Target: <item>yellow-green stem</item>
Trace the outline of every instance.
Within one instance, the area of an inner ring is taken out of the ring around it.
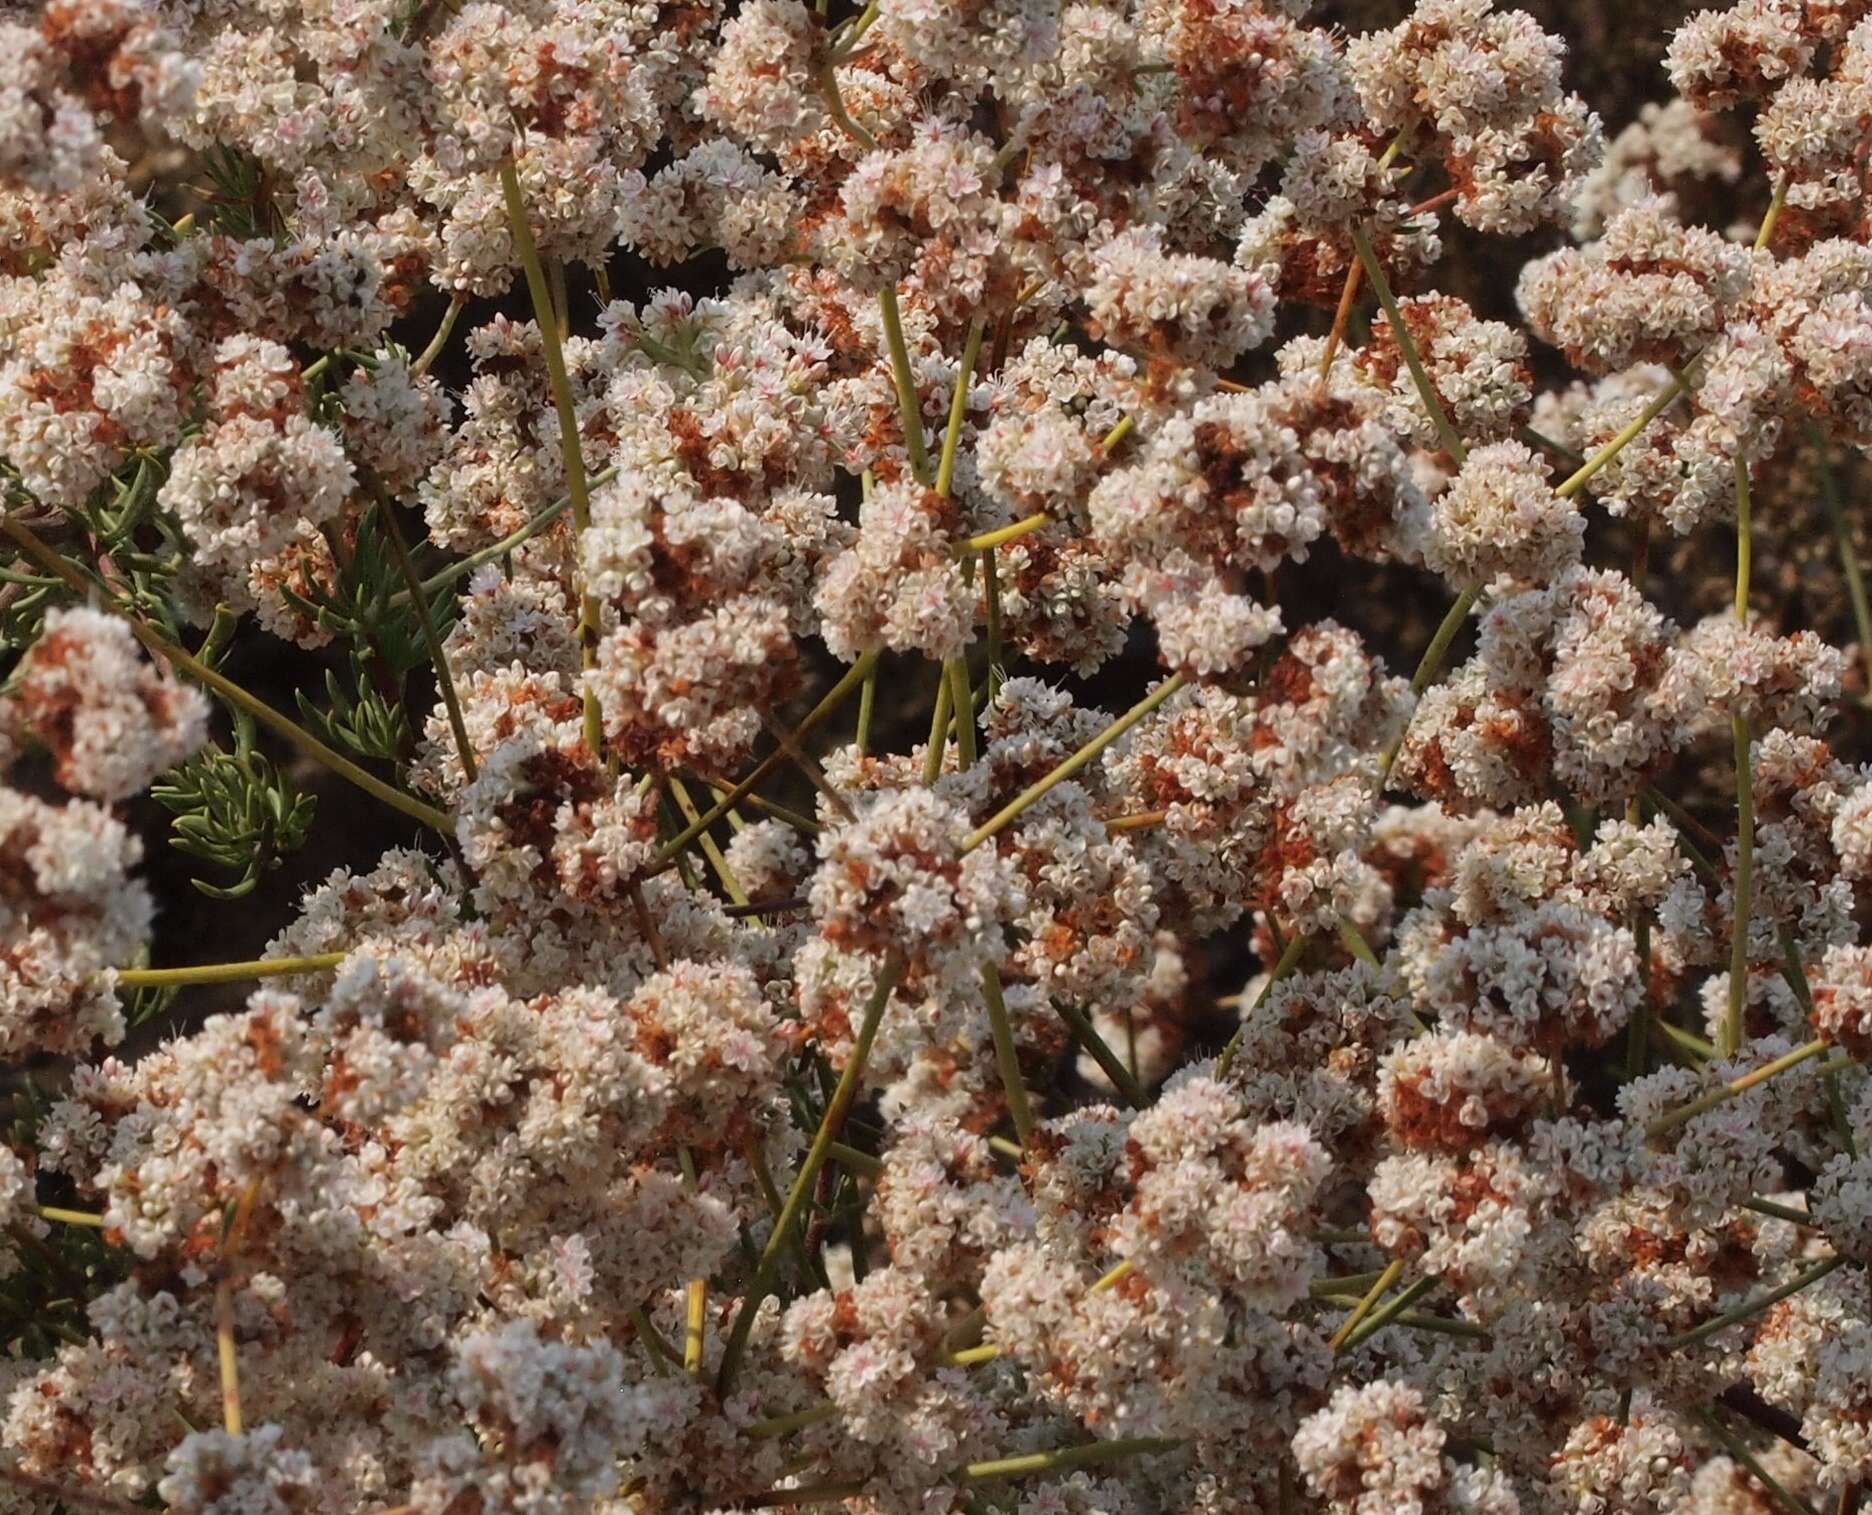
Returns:
[[[1747,718],[1739,713],[1732,717],[1737,793],[1737,825],[1736,862],[1732,882],[1733,921],[1727,1003],[1717,1042],[1718,1053],[1725,1057],[1733,1056],[1742,1044],[1749,972],[1748,935],[1752,904],[1754,821],[1750,730]]]
[[[1851,522],[1847,513],[1838,475],[1832,464],[1829,439],[1816,424],[1810,428],[1811,440],[1818,458],[1823,499],[1833,533],[1853,613],[1867,692],[1872,696],[1872,605],[1853,539]]]
[[[1359,260],[1388,321],[1420,395],[1436,427],[1446,453],[1460,466],[1467,456],[1463,442],[1450,421],[1434,386],[1430,379],[1383,270],[1362,227],[1353,225],[1351,235]]]
[[[424,592],[394,507],[379,484],[372,477],[371,486],[400,574],[409,590],[458,752],[465,778],[471,783],[477,778],[478,768],[443,641],[435,625],[429,601]]]
[[[894,383],[899,401],[901,423],[912,474],[919,484],[930,487],[934,480],[926,448],[920,402],[903,330],[895,285],[887,282],[880,291],[880,307]]]
[[[733,1386],[759,1307],[772,1291],[786,1239],[808,1199],[862,1085],[863,1077],[885,1008],[903,968],[902,960],[893,957],[883,964],[840,1078],[756,1265],[756,1271],[739,1306],[724,1349],[716,1380],[716,1394],[724,1399]]]
[[[1674,374],[1671,379],[1646,406],[1637,417],[1583,464],[1556,489],[1556,494],[1563,498],[1570,498],[1584,488],[1591,478],[1611,462],[1687,389],[1687,376]]]
[[[590,524],[590,503],[574,402],[550,290],[530,227],[514,162],[510,157],[502,162],[500,176],[511,232],[531,296],[557,416],[561,454],[576,533],[581,540]],[[577,631],[582,668],[588,673],[596,666],[599,626],[597,602],[580,588]],[[585,739],[594,755],[603,749],[602,716],[595,687],[588,676],[582,690]]]
[[[1040,1473],[1061,1472],[1102,1465],[1136,1456],[1157,1455],[1176,1449],[1181,1442],[1164,1438],[1116,1438],[1082,1445],[972,1463],[961,1471],[960,1480],[965,1483],[976,1484]]]
[[[344,951],[298,957],[222,963],[172,968],[121,969],[116,972],[116,986],[123,989],[163,988],[250,981],[269,977],[322,972],[338,966],[347,955]]]
[[[1091,1057],[1111,1083],[1134,1109],[1144,1109],[1148,1102],[1134,1074],[1103,1039],[1083,1009],[1062,999],[1055,1006],[1066,1022],[1078,1046]]]
[[[947,498],[951,492],[961,433],[966,416],[969,388],[982,343],[985,324],[984,318],[978,315],[971,321],[953,395],[934,487],[940,496]]]
[[[1411,682],[1412,694],[1419,697],[1432,685],[1441,673],[1450,648],[1480,596],[1481,586],[1474,586],[1461,593],[1449,608],[1421,658]],[[1381,786],[1388,777],[1407,735],[1414,709],[1398,735],[1387,746],[1380,758],[1379,777]]]
[[[732,903],[736,905],[747,905],[750,898],[741,886],[717,843],[706,830],[699,834],[698,841],[705,856]],[[699,819],[699,811],[685,785],[675,774],[669,774],[667,780],[671,794],[687,823],[692,824]]]
[[[953,687],[946,664],[941,667],[935,703],[933,709],[922,777],[925,785],[933,784],[941,775],[947,747],[947,736],[953,696]]]
[[[1701,1343],[1731,1326],[1753,1317],[1824,1278],[1843,1264],[1844,1258],[1836,1255],[1805,1270],[1787,1284],[1724,1311],[1704,1324],[1670,1339],[1664,1346],[1673,1352]]]
[[[946,660],[945,675],[949,684],[951,715],[956,735],[959,768],[964,770],[973,765],[977,755],[977,738],[973,696],[965,654]]]
[[[654,871],[659,871],[671,865],[684,848],[746,798],[763,779],[788,758],[787,747],[781,746],[760,761],[748,775],[736,784],[712,807],[661,848]],[[795,746],[839,707],[862,682],[877,662],[878,652],[866,652],[855,662],[791,733]]]
[[[1650,1122],[1645,1129],[1646,1137],[1653,1139],[1698,1116],[1716,1108],[1768,1080],[1807,1061],[1825,1051],[1828,1044],[1823,1040],[1815,1039]]]
[[[1072,777],[1186,684],[1187,676],[1179,671],[1167,679],[1154,691],[1046,775],[1013,799],[965,840],[963,850],[968,851],[988,840],[1060,783]]]
[[[1024,1150],[1030,1143],[1034,1121],[1020,1066],[998,967],[991,961],[983,961],[981,972],[996,1060],[1016,1135]]]
[[[1329,1341],[1329,1349],[1335,1354],[1342,1351],[1354,1332],[1402,1275],[1405,1265],[1404,1259],[1392,1260],[1373,1282],[1368,1290],[1353,1308]]]
[[[971,553],[983,553],[1016,540],[1050,524],[1052,519],[1046,512],[1039,512],[1003,527],[969,538],[963,545],[963,551]]]
[[[1276,985],[1291,973],[1298,962],[1306,944],[1306,938],[1297,930],[1285,943],[1271,972],[1249,1009],[1249,1015],[1266,1000]],[[1214,1075],[1219,1080],[1226,1079],[1245,1037],[1248,1016],[1244,1015],[1240,1025],[1219,1054]]]

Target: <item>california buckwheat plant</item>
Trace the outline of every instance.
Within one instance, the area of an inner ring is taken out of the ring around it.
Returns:
[[[911,1515],[1847,1515],[1872,1498],[1872,628],[1858,498],[1872,441],[1872,0],[1560,6],[1577,42],[1491,0],[308,0],[4,0],[0,49],[0,1515],[703,1515],[791,1508]],[[1648,54],[1648,89],[1592,83],[1608,29]]]

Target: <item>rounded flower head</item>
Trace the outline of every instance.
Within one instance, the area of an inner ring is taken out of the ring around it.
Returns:
[[[991,846],[962,851],[970,824],[966,812],[930,790],[913,789],[866,799],[856,820],[829,829],[820,844],[820,865],[809,892],[820,935],[840,950],[900,957],[914,976],[927,972],[973,980],[983,953],[998,958],[1000,928],[1023,907],[1024,897],[1011,868]]]
[[[51,751],[56,778],[70,791],[112,801],[127,799],[147,788],[156,775],[192,756],[207,741],[208,701],[198,689],[178,683],[151,664],[123,618],[87,609],[51,611],[40,635],[18,667],[11,704],[16,724]]]
[[[1557,495],[1541,459],[1522,443],[1512,440],[1473,449],[1446,490],[1431,501],[1417,546],[1426,565],[1458,588],[1472,588],[1504,575],[1535,583],[1550,582],[1579,560],[1585,529],[1584,518],[1571,502]]]

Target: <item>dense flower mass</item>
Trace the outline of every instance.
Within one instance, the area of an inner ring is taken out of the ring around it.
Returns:
[[[1549,7],[1651,54],[1658,98],[1607,98],[1565,36],[1491,0],[1416,0],[1362,30],[1313,0],[12,0],[0,21],[0,1515],[706,1515],[794,1507],[889,1515],[1841,1515],[1872,1506],[1872,619],[1860,564],[1872,429],[1872,0],[1736,0],[1661,30],[1642,7]]]

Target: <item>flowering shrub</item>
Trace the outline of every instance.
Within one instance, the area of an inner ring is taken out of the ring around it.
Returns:
[[[1433,0],[1363,36],[1308,23],[1309,0],[471,0],[280,4],[52,0],[0,16],[0,1052],[12,1074],[0,1183],[0,1512],[163,1509],[175,1515],[670,1515],[819,1505],[866,1515],[1578,1515],[1854,1511],[1872,1477],[1872,824],[1864,673],[1872,638],[1849,490],[1872,435],[1872,0],[1738,0],[1659,39],[1671,89],[1612,136],[1563,78],[1565,40],[1489,0]],[[263,879],[332,827],[353,850],[243,962],[176,931],[173,847],[222,922],[267,911]]]

